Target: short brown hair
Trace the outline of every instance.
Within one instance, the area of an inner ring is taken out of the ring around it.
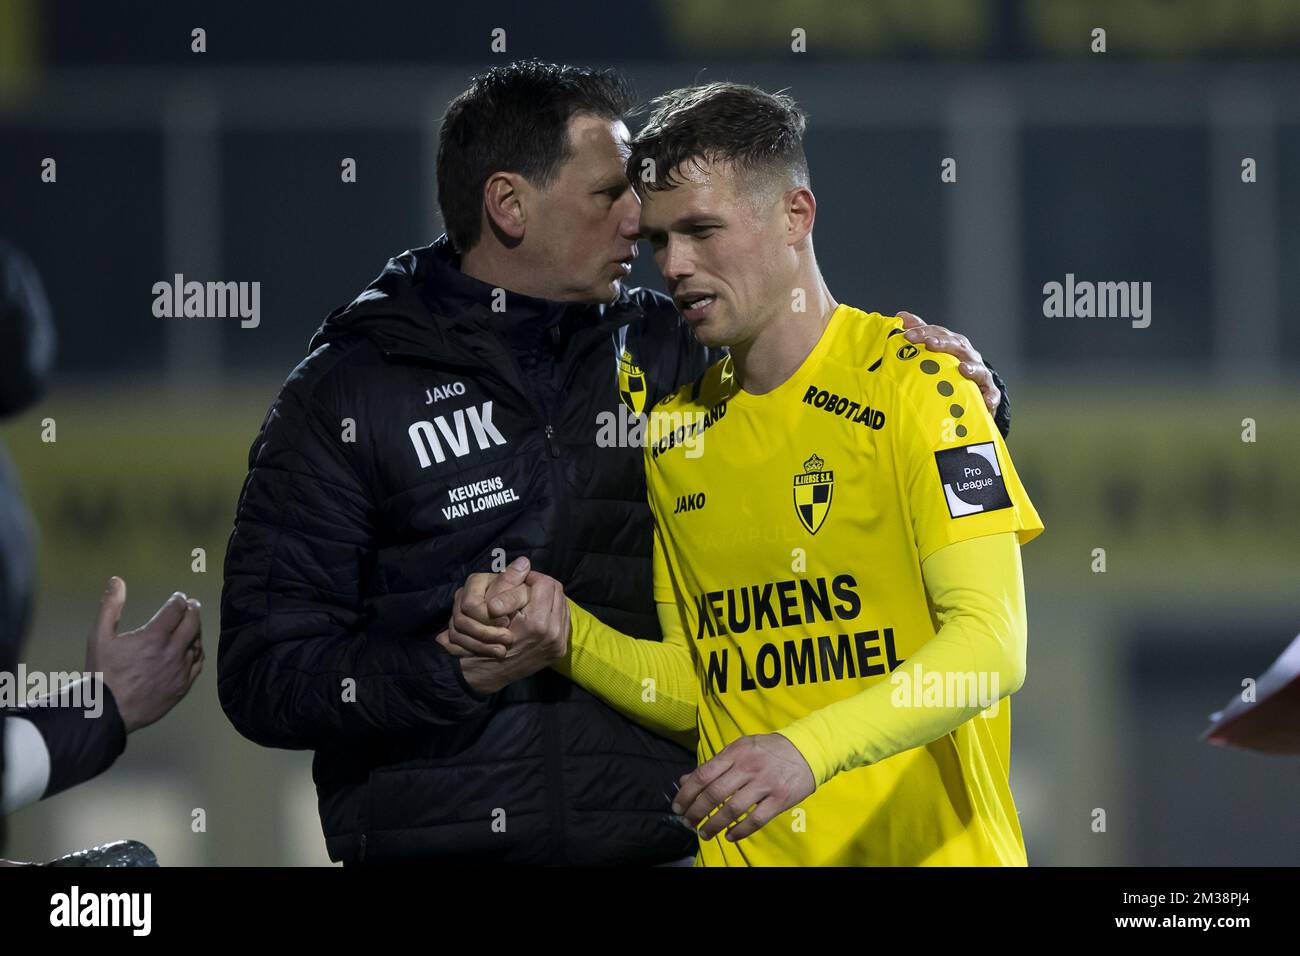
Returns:
[[[651,114],[644,128],[635,137],[626,167],[629,179],[638,190],[658,191],[679,185],[672,176],[684,163],[726,162],[743,171],[781,174],[796,186],[809,186],[808,167],[802,144],[807,118],[791,97],[783,93],[768,93],[756,87],[730,82],[716,82],[672,91],[650,101]],[[647,159],[653,162],[651,176],[643,176]]]
[[[470,86],[450,103],[440,128],[436,173],[438,200],[448,236],[459,254],[473,248],[480,239],[484,183],[494,171],[516,172],[540,188],[546,188],[572,153],[567,122],[575,115],[586,112],[608,120],[621,119],[634,103],[634,93],[628,81],[614,69],[595,69],[525,60],[497,66],[471,79]]]

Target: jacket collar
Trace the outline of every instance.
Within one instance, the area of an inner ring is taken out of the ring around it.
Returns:
[[[478,353],[482,335],[492,329],[521,350],[534,347],[555,327],[562,325],[566,334],[586,327],[627,322],[629,314],[641,311],[624,284],[617,299],[609,305],[562,303],[506,291],[504,312],[492,311],[495,288],[459,271],[460,260],[446,235],[427,246],[407,251],[389,261],[378,277],[351,303],[332,312],[311,339],[310,349],[346,335],[363,334],[385,352],[452,358],[457,354]]]
[[[460,258],[445,235],[429,247],[429,275],[420,286],[421,293],[433,314],[448,316],[474,315],[480,324],[485,311],[497,331],[507,337],[525,337],[533,333],[540,335],[559,323],[571,312],[587,312],[590,306],[576,306],[505,290],[503,312],[492,312],[493,300],[502,300],[496,288],[462,272]]]

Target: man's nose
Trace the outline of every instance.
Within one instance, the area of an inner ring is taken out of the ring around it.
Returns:
[[[679,278],[691,275],[693,271],[693,264],[689,255],[687,244],[670,238],[665,246],[664,274],[666,278]]]
[[[639,224],[640,220],[641,204],[634,190],[629,188],[621,201],[624,207],[620,224],[620,233],[621,237],[634,241],[641,237]]]

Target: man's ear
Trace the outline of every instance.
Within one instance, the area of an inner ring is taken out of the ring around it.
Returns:
[[[796,187],[786,193],[784,201],[787,219],[787,240],[790,245],[796,245],[804,241],[811,234],[815,220],[816,200],[810,189],[806,187]]]
[[[489,176],[484,186],[484,208],[489,222],[497,233],[516,242],[523,239],[527,216],[527,185],[517,173],[497,172]]]

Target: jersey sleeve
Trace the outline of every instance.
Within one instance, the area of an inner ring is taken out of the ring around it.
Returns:
[[[1026,675],[1027,619],[1018,542],[1009,532],[959,543],[936,552],[922,565],[925,585],[942,627],[909,658],[903,670],[887,681],[875,683],[859,693],[804,716],[779,731],[803,754],[819,787],[838,773],[875,763],[942,737],[1022,686]],[[987,697],[956,695],[953,699],[922,707],[896,705],[899,678],[922,682],[928,674],[944,674],[943,687],[954,687],[953,676],[984,675],[991,686]]]
[[[551,663],[552,668],[601,698],[613,708],[649,730],[694,751],[697,743],[697,690],[691,651],[675,603],[656,606],[663,635],[663,642],[633,638],[610,627],[568,598],[571,626],[569,648],[566,656]]]
[[[897,426],[892,436],[903,494],[909,510],[920,561],[947,545],[974,538],[1013,530],[1022,546],[1043,531],[1043,524],[1020,480],[1005,443],[988,412],[978,387],[960,374],[957,358],[922,348],[907,360],[891,353],[889,360],[898,382]]]
[[[676,599],[671,580],[663,543],[656,518],[654,525],[652,565],[653,571],[653,596],[656,603],[676,605]]]

